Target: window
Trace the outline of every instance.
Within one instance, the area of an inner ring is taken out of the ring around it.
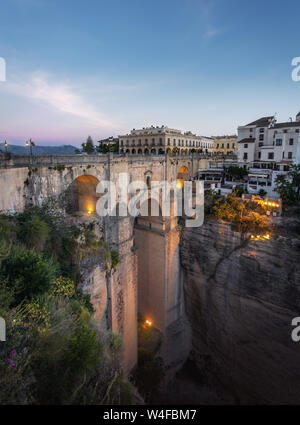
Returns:
[[[231,148],[230,147],[229,143],[227,143],[227,149]]]
[[[123,140],[121,140],[121,146],[123,146]]]
[[[244,148],[248,148],[248,144],[244,144]]]
[[[250,130],[250,133],[254,132],[253,131],[252,127]]]
[[[290,138],[289,141],[289,145],[293,145],[293,138]]]
[[[245,152],[243,156],[243,159],[246,160],[248,159],[248,153]]]
[[[282,139],[276,139],[276,146],[282,146]]]
[[[292,152],[288,152],[288,159],[292,159]]]
[[[260,134],[259,136],[259,140],[262,141],[264,140],[264,134]]]
[[[261,152],[258,153],[258,157],[260,160],[261,156]]]
[[[260,128],[259,132],[262,133],[264,133],[264,128]]]
[[[162,138],[160,138],[159,141],[160,146],[164,145],[163,144]]]
[[[299,129],[296,129],[295,132],[298,133],[299,133]]]
[[[168,138],[168,146],[170,146],[170,138]]]
[[[224,143],[222,143],[222,148],[224,148]]]
[[[263,142],[259,142],[259,145],[257,146],[262,147],[263,146]]]
[[[269,152],[268,155],[268,159],[274,159],[274,153],[273,152]]]
[[[219,148],[219,142],[217,145],[217,148]]]

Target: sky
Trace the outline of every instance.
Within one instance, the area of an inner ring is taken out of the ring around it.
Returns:
[[[128,133],[131,129],[152,125],[163,125],[208,136],[236,133],[238,125],[243,125],[260,117],[276,114],[279,121],[286,121],[300,110],[300,83],[292,80],[292,59],[300,56],[300,0],[133,0],[8,0],[0,4],[0,56],[6,60],[6,82],[0,82],[0,143],[5,139],[10,143],[22,144],[31,137],[38,145],[81,144],[90,135],[96,141],[111,135],[116,136]]]

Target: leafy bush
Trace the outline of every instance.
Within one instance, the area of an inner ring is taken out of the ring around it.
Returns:
[[[57,278],[51,283],[50,290],[50,294],[56,296],[58,295],[66,297],[73,297],[75,294],[75,286],[74,281],[70,280],[72,279],[67,278],[60,276],[62,277]]]
[[[40,219],[37,215],[33,215],[31,218],[21,222],[18,233],[18,237],[20,241],[30,248],[34,248],[38,251],[43,250],[46,242],[49,237],[50,229],[46,222]]]
[[[256,234],[267,231],[269,226],[265,213],[265,208],[260,204],[252,201],[248,202],[237,198],[232,195],[224,199],[222,198],[217,198],[212,208],[213,214],[218,220],[225,220],[233,223],[236,230],[243,233],[248,232],[253,232]]]
[[[5,318],[7,325],[7,342],[0,345],[0,404],[130,404],[133,400],[134,390],[121,368],[121,358],[122,342],[119,336],[113,334],[101,332],[93,326],[92,315],[94,311],[88,295],[84,294],[76,287],[79,281],[74,280],[74,276],[79,276],[76,261],[79,249],[92,249],[97,242],[90,227],[84,229],[67,225],[62,215],[51,204],[40,208],[31,206],[26,208],[24,212],[13,217],[0,216],[0,316]],[[115,264],[118,258],[113,256]]]
[[[1,273],[3,278],[7,279],[8,286],[14,288],[15,296],[15,302],[19,303],[24,299],[29,299],[47,292],[53,279],[55,279],[59,274],[59,264],[52,258],[45,258],[43,255],[32,250],[29,250],[24,247],[16,245],[12,249],[9,257],[2,261],[2,268]]]

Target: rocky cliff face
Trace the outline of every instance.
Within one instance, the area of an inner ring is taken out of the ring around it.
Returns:
[[[210,366],[214,376],[234,395],[236,402],[247,403],[300,403],[300,343],[293,342],[291,338],[291,322],[293,318],[300,315],[300,240],[291,235],[281,236],[272,235],[271,240],[257,241],[246,241],[241,234],[233,231],[230,223],[208,221],[199,229],[185,228],[182,239],[181,252],[181,261],[183,269],[186,309],[192,328],[192,354],[199,368]]]

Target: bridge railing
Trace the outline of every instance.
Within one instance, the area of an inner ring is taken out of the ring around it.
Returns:
[[[109,154],[73,155],[16,155],[8,154],[0,155],[0,168],[7,168],[31,167],[40,166],[60,166],[92,164],[103,164],[113,160],[121,160],[125,158],[132,161],[145,160],[163,160],[166,158],[183,159],[183,160],[195,158],[196,159],[212,159],[214,156],[210,154],[201,154],[197,153],[187,154],[178,154],[174,153],[162,154],[138,154],[134,155],[130,154],[115,154],[111,153]]]

